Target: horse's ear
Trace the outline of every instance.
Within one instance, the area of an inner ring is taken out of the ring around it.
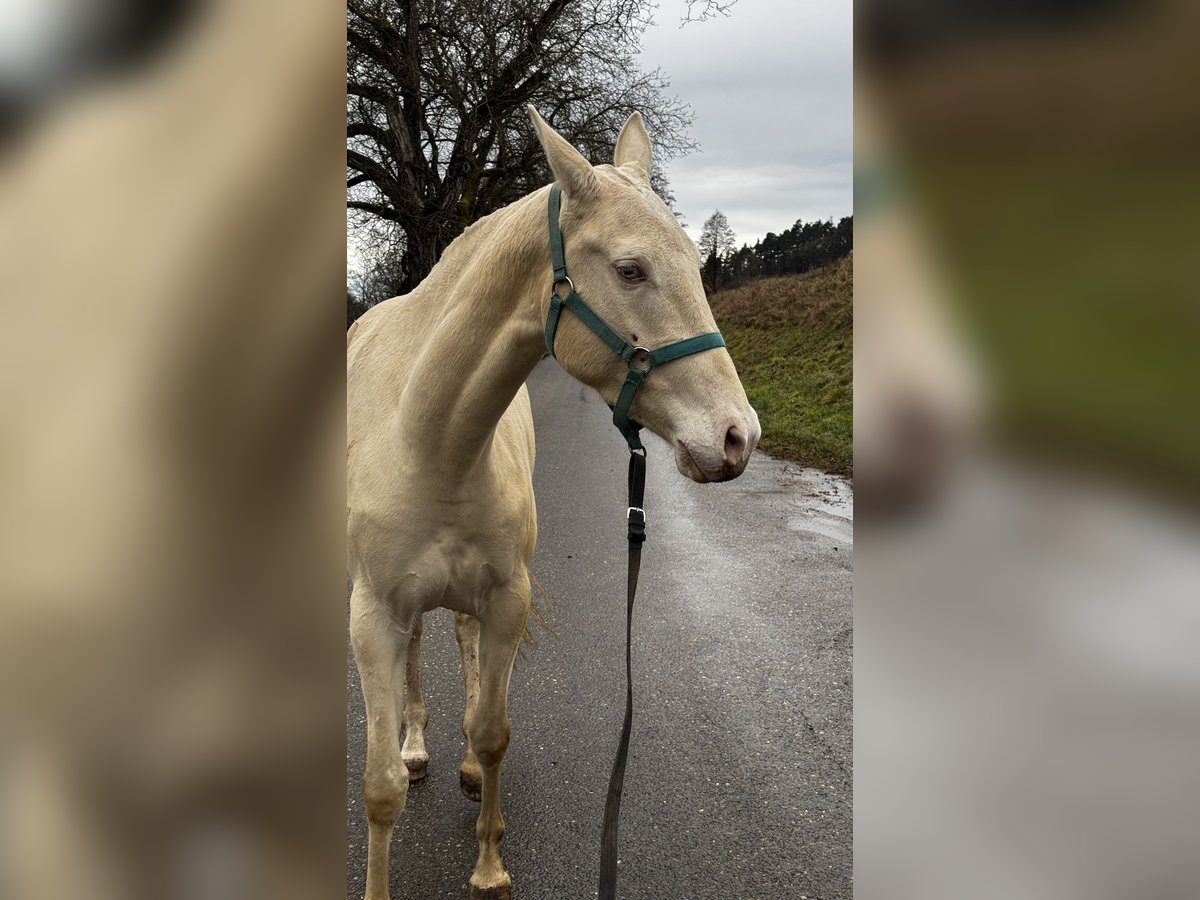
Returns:
[[[638,176],[648,183],[650,178],[651,158],[651,144],[640,113],[635,111],[627,120],[620,133],[614,150],[614,164]]]
[[[569,198],[583,199],[596,195],[599,190],[599,183],[591,165],[572,145],[544,121],[533,106],[529,105],[528,110],[538,136],[557,182],[564,192]]]

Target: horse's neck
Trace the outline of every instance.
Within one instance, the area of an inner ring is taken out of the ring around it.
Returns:
[[[401,399],[401,424],[409,457],[430,467],[464,474],[484,458],[499,420],[544,351],[540,297],[549,291],[550,265],[543,193],[523,200],[476,224],[450,247],[411,300],[440,309],[413,349],[416,358]]]

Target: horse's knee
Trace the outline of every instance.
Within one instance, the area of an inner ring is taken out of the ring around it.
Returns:
[[[409,782],[407,770],[402,767],[393,764],[379,770],[372,770],[369,766],[363,782],[363,794],[364,804],[369,820],[380,825],[391,826],[397,819],[405,805]]]
[[[483,767],[498,766],[503,759],[509,742],[510,728],[507,718],[498,718],[477,714],[472,721],[469,730],[470,748]]]

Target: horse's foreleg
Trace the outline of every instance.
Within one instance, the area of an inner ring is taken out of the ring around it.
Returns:
[[[395,823],[405,803],[409,781],[408,772],[400,754],[396,692],[395,677],[403,672],[400,657],[400,641],[404,635],[384,602],[371,592],[355,586],[351,598],[350,634],[364,698],[367,723],[367,757],[363,785],[363,795],[369,828],[368,858],[365,900],[388,900],[389,846]]]
[[[527,576],[522,575],[489,603],[480,616],[479,654],[479,699],[468,727],[470,744],[482,770],[482,803],[476,829],[479,851],[477,863],[470,879],[470,900],[509,900],[512,880],[502,865],[499,846],[504,834],[504,823],[500,807],[500,769],[508,745],[510,732],[507,711],[507,694],[512,667],[530,607],[530,588]]]
[[[478,703],[480,678],[479,651],[480,626],[478,619],[462,613],[456,613],[455,632],[461,655],[465,695],[465,707],[462,729],[466,742],[466,751],[460,767],[460,786],[464,794],[473,801],[481,802],[482,770],[470,743],[469,726]]]
[[[424,735],[428,720],[428,711],[423,694],[420,673],[420,659],[422,628],[422,617],[419,613],[415,618],[411,636],[408,641],[404,663],[406,676],[403,681],[397,678],[396,703],[403,705],[404,740],[401,750],[401,755],[407,768],[410,782],[426,777],[429,757],[426,749]]]

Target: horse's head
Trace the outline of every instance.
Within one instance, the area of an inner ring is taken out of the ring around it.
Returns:
[[[577,150],[545,123],[531,106],[530,113],[562,194],[561,225],[568,273],[577,293],[631,345],[652,350],[671,343],[717,330],[702,286],[697,248],[650,185],[651,145],[640,115],[634,112],[622,129],[614,152],[614,165],[592,166]],[[678,470],[699,482],[728,480],[742,473],[761,431],[726,349],[718,346],[653,367],[634,397],[629,416],[673,445]],[[554,353],[568,373],[597,390],[609,404],[615,403],[629,368],[626,363],[570,312],[563,312],[554,340]]]

